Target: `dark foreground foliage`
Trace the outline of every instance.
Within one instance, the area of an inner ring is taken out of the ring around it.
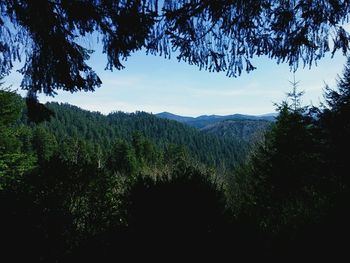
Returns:
[[[336,90],[326,89],[326,104],[319,108],[299,106],[300,94],[294,91],[291,95],[292,103],[284,102],[279,105],[279,116],[264,140],[255,149],[247,160],[234,170],[233,175],[225,175],[196,161],[183,147],[174,145],[167,147],[154,143],[138,131],[128,138],[120,136],[118,141],[102,143],[109,138],[108,134],[93,134],[92,138],[100,136],[98,140],[88,140],[88,128],[84,136],[72,136],[83,131],[84,127],[58,125],[53,133],[47,128],[58,123],[54,118],[49,124],[34,124],[19,120],[23,102],[16,94],[6,91],[0,91],[1,114],[0,129],[0,197],[2,253],[14,261],[25,260],[48,262],[106,261],[110,258],[121,260],[125,257],[132,259],[139,257],[146,259],[164,258],[189,259],[212,259],[217,261],[224,257],[232,259],[264,259],[286,261],[326,259],[334,261],[346,255],[350,231],[349,226],[349,157],[345,154],[350,144],[350,61]]]

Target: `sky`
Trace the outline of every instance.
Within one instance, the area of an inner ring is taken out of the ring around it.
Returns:
[[[40,102],[54,101],[72,104],[81,108],[106,114],[113,111],[122,111],[126,112],[145,111],[151,113],[157,113],[165,111],[185,116],[215,115],[226,115],[238,113],[256,115],[271,113],[275,111],[274,103],[279,103],[286,98],[286,93],[291,90],[291,84],[288,82],[293,80],[293,74],[287,64],[276,64],[276,62],[267,58],[259,58],[252,60],[257,69],[249,73],[244,72],[238,78],[228,77],[223,73],[212,73],[199,69],[184,62],[178,62],[175,57],[169,60],[159,56],[147,55],[142,51],[134,53],[124,62],[125,70],[105,71],[106,55],[96,51],[87,63],[96,71],[104,84],[94,92],[82,92],[72,93],[60,91],[55,97],[39,96]],[[299,89],[305,91],[302,101],[305,105],[311,103],[316,106],[323,100],[323,91],[326,84],[335,89],[337,76],[342,74],[346,58],[338,52],[332,60],[329,55],[319,61],[317,66],[310,68],[299,68],[295,75],[295,79],[299,82]],[[18,88],[21,80],[21,75],[14,70],[12,74],[5,79],[6,85],[12,85],[12,88]],[[16,64],[15,69],[21,67]],[[21,94],[26,95],[22,90]]]

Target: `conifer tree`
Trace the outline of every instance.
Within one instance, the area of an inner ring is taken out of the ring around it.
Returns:
[[[9,74],[15,61],[20,60],[24,61],[24,65],[20,72],[23,76],[21,87],[28,91],[28,99],[29,111],[34,113],[33,119],[40,120],[39,116],[44,110],[36,101],[38,92],[54,96],[59,89],[75,92],[80,91],[92,91],[101,86],[101,80],[87,62],[92,52],[91,48],[82,44],[81,38],[101,39],[103,53],[106,54],[106,69],[123,69],[122,62],[134,52],[143,49],[148,53],[160,55],[170,59],[175,53],[178,59],[210,71],[225,71],[228,76],[239,76],[243,70],[250,71],[256,69],[252,61],[253,57],[265,56],[279,63],[286,62],[294,69],[300,65],[311,66],[331,51],[333,55],[338,49],[347,55],[349,48],[349,34],[341,25],[349,19],[350,4],[348,0],[331,0],[314,2],[298,0],[294,1],[283,1],[275,0],[261,1],[251,0],[241,1],[225,0],[205,1],[185,0],[105,1],[90,0],[86,1],[46,0],[31,1],[27,0],[0,1],[0,75]]]

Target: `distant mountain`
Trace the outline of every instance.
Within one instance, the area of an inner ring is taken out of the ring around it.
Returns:
[[[162,112],[154,115],[156,115],[156,116],[164,119],[173,120],[183,123],[187,123],[186,122],[191,120],[195,118],[191,117],[188,117],[176,115],[168,112]]]
[[[220,121],[229,120],[257,120],[274,121],[277,115],[276,113],[272,113],[261,115],[252,115],[236,114],[223,116],[219,115],[204,115],[197,117],[187,117],[181,116],[166,112],[161,112],[163,113],[154,114],[158,117],[165,119],[174,120],[183,123],[196,128],[201,129],[209,125],[220,122]]]
[[[226,120],[222,121],[212,124],[208,125],[200,130],[203,132],[216,135],[222,138],[235,138],[242,141],[252,143],[259,141],[261,141],[267,129],[271,126],[272,122],[265,120],[253,120],[243,119],[241,120]]]

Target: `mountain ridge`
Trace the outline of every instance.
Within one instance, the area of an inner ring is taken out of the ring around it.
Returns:
[[[191,117],[178,115],[168,112],[161,112],[154,115],[160,118],[177,121],[199,129],[202,129],[209,125],[222,121],[229,120],[260,120],[272,122],[276,119],[277,113],[270,113],[259,115],[250,115],[235,113],[237,114],[225,115],[201,115],[197,117]]]

